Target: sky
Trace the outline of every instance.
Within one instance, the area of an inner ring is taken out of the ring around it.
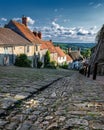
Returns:
[[[20,22],[23,15],[27,17],[28,19],[28,26],[31,30],[40,31],[42,32],[42,38],[46,40],[51,40],[55,42],[60,42],[77,43],[81,42],[82,43],[88,43],[95,42],[95,38],[97,33],[100,29],[104,23],[104,0],[0,0],[0,26],[2,27],[10,21],[11,19]]]

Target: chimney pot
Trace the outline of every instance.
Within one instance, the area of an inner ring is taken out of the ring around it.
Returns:
[[[27,28],[27,17],[23,16],[22,19],[22,24],[24,24]]]
[[[38,36],[41,40],[42,38],[42,34],[39,30],[38,35]]]
[[[79,53],[81,50],[81,48],[78,48]]]
[[[51,42],[52,42],[51,38],[50,41]]]
[[[38,34],[36,31],[33,31],[33,33],[37,38]]]

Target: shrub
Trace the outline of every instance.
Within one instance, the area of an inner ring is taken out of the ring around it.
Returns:
[[[50,62],[50,53],[51,52],[47,51],[44,58],[44,65],[45,67],[49,66]]]
[[[56,63],[55,61],[51,61],[50,64],[50,68],[56,69],[57,68]]]
[[[28,59],[26,54],[21,54],[17,56],[15,62],[16,67],[17,66],[24,67],[31,67],[31,60]]]
[[[68,64],[65,62],[64,64],[59,66],[59,67],[64,69],[68,69]]]
[[[37,68],[41,68],[43,64],[41,61],[38,61],[37,66]]]

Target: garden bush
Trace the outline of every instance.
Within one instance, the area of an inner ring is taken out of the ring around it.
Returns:
[[[32,64],[31,60],[29,60],[26,54],[21,54],[17,56],[15,62],[14,66],[15,64],[15,66],[26,67],[31,67],[31,62]]]
[[[37,66],[37,68],[41,68],[43,64],[41,61],[38,61]]]

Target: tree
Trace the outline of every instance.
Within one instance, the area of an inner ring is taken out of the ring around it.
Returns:
[[[48,50],[45,55],[44,60],[44,66],[47,67],[50,63],[50,51]]]
[[[91,55],[91,49],[88,49],[80,53],[82,54],[84,58],[89,58]]]

